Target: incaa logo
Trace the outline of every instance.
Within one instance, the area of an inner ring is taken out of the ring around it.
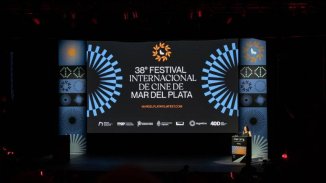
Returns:
[[[219,121],[211,121],[210,125],[213,126],[221,126],[221,122]]]

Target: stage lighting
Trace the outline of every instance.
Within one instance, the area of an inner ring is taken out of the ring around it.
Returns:
[[[309,8],[307,3],[296,3],[290,2],[292,3],[288,3],[288,9],[292,14],[292,16],[294,16],[298,14],[307,14],[308,8]]]
[[[137,20],[139,18],[139,14],[138,10],[132,9],[128,9],[126,10],[125,10],[123,14],[123,18],[125,21],[132,20]]]
[[[37,26],[39,26],[41,23],[40,19],[36,17],[35,17],[32,19],[34,24]]]
[[[44,171],[42,170],[40,170],[40,176],[44,176]]]
[[[283,160],[287,160],[288,158],[288,157],[287,153],[283,153],[281,157],[282,157]]]
[[[70,14],[72,20],[76,20],[76,12],[74,11],[73,10]]]
[[[188,13],[188,18],[191,20],[195,19],[199,19],[203,17],[203,10],[202,9],[198,9],[196,10],[190,10],[189,15]]]
[[[203,14],[202,15],[202,10],[200,8],[198,11],[197,9],[197,14],[198,18],[201,18]]]
[[[98,22],[97,18],[93,18],[92,17],[91,22],[93,25],[97,25],[98,23]]]
[[[234,172],[230,172],[229,177],[230,175],[231,180],[235,180],[235,173]]]
[[[15,152],[5,147],[1,147],[3,148],[0,148],[0,153],[1,153],[8,156],[14,156],[15,154]]]
[[[232,23],[233,19],[233,17],[232,16],[228,16],[226,20],[226,24],[229,25]]]
[[[138,11],[134,10],[133,12],[132,10],[132,17],[133,19],[137,19],[138,17]]]

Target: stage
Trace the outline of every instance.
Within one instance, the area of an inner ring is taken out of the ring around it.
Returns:
[[[79,155],[70,155],[70,161],[62,165],[57,165],[51,168],[56,168],[63,169],[67,171],[83,171],[102,172],[111,171],[117,168],[124,166],[132,166],[139,167],[149,172],[178,172],[182,171],[186,169],[190,172],[204,172],[202,173],[219,172],[223,173],[232,172],[240,172],[245,165],[244,163],[236,163],[231,161],[231,156],[215,157],[191,157],[182,157],[178,158],[174,157],[116,157],[101,156]],[[252,164],[259,172],[262,162],[253,162]]]

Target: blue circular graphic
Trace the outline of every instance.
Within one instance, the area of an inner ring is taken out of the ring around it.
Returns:
[[[85,92],[85,84],[83,80],[78,80],[76,79],[74,83],[74,89],[79,92]]]
[[[252,96],[248,95],[242,95],[241,98],[241,104],[244,106],[250,106],[251,105],[253,100]]]
[[[111,108],[111,105],[117,101],[115,97],[120,95],[119,88],[123,88],[122,87],[121,81],[123,77],[118,74],[122,71],[118,66],[118,61],[112,59],[114,55],[108,54],[106,49],[101,50],[100,46],[94,46],[89,43],[87,51],[87,65],[88,69],[95,73],[99,79],[97,88],[87,94],[87,102],[88,106],[87,111],[87,117],[96,116],[100,113],[98,112],[103,113]]]
[[[70,105],[71,103],[71,96],[70,98],[69,94],[65,94],[61,95],[61,96],[60,100],[62,105],[67,106],[65,105]]]
[[[266,84],[265,80],[259,80],[255,82],[255,87],[258,92],[265,92],[266,90]]]
[[[228,87],[227,88],[226,82],[227,76],[229,72],[238,67],[238,48],[236,47],[236,43],[232,43],[231,49],[229,49],[228,45],[224,45],[224,51],[218,48],[216,51],[217,53],[217,57],[214,52],[210,56],[211,60],[205,60],[206,67],[202,71],[204,75],[200,78],[206,83],[201,87],[207,91],[203,95],[208,96],[211,98],[207,101],[215,106],[213,107],[223,113],[225,113],[228,109],[228,115],[231,116],[235,115],[237,116],[239,115],[238,106],[238,92],[234,91]]]
[[[77,95],[76,96],[74,100],[75,103],[79,105],[82,105],[84,100],[84,98],[80,95],[79,94]]]
[[[257,104],[261,106],[264,105],[264,104],[266,100],[266,98],[264,96],[261,95],[257,96],[257,97],[255,101]]]

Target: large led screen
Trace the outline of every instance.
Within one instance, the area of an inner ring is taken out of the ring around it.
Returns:
[[[238,133],[238,75],[239,55],[237,39],[222,39],[224,40],[186,41],[129,42],[95,41],[88,41],[86,54],[87,62],[87,129],[88,133]]]

